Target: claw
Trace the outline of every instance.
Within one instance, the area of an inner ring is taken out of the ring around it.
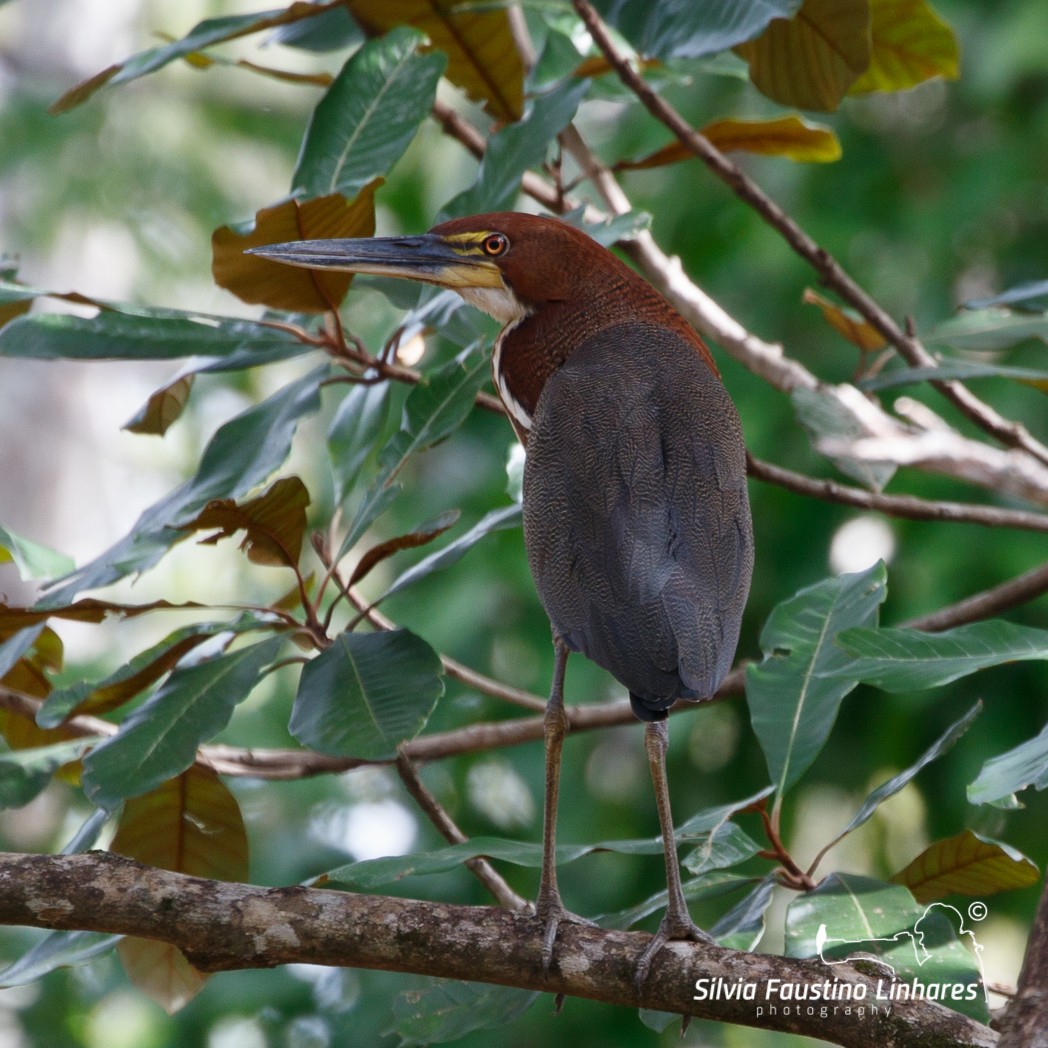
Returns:
[[[542,969],[544,977],[549,975],[557,933],[562,922],[591,927],[598,927],[594,922],[568,911],[557,897],[543,904],[541,899],[537,905],[538,918],[543,921],[542,954]]]
[[[693,923],[689,917],[679,917],[667,912],[655,934],[642,952],[638,960],[634,980],[639,995],[649,973],[652,961],[667,942],[674,941],[690,941],[716,945],[716,940]]]

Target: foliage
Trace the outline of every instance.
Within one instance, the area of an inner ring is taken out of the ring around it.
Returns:
[[[753,484],[759,567],[741,646],[750,737],[736,679],[712,709],[672,720],[674,736],[701,722],[669,760],[689,899],[722,944],[810,958],[833,940],[900,940],[929,907],[1037,884],[1044,803],[1048,749],[1039,712],[1048,636],[1028,606],[1046,587],[992,588],[1044,559],[1031,532],[1048,530],[1043,367],[1045,210],[1005,241],[954,226],[990,227],[997,207],[1013,215],[1023,180],[983,187],[958,142],[991,104],[960,80],[958,34],[978,50],[980,25],[969,12],[952,28],[924,0],[596,3],[649,89],[745,166],[724,176],[741,199],[693,188],[695,145],[649,114],[568,5],[450,5],[340,0],[213,17],[64,91],[52,137],[99,105],[121,113],[123,84],[163,92],[179,61],[239,85],[274,79],[294,110],[281,144],[286,194],[199,207],[198,227],[210,220],[213,282],[240,301],[221,314],[35,286],[7,268],[0,283],[0,364],[179,362],[126,427],[145,442],[200,427],[223,391],[250,398],[202,439],[184,480],[143,510],[127,534],[81,565],[0,520],[0,562],[43,584],[35,600],[0,606],[0,802],[12,809],[52,794],[84,828],[69,848],[92,848],[108,821],[113,851],[194,876],[247,881],[249,839],[254,880],[400,890],[483,903],[463,864],[486,857],[528,896],[541,855],[524,800],[541,782],[541,752],[507,748],[514,722],[541,709],[549,636],[523,568],[518,508],[506,493],[511,436],[489,387],[491,327],[451,294],[364,279],[285,268],[243,251],[288,239],[370,236],[381,223],[412,233],[445,217],[536,203],[620,246],[685,311],[700,293],[635,246],[651,235],[744,324],[784,342],[788,354],[764,353],[701,305],[689,318],[724,344],[724,378],[739,402],[752,454],[796,470],[782,487]],[[525,991],[362,975],[350,992],[287,974],[255,983],[244,1004],[290,1039],[299,1020],[314,1019],[330,1043],[487,1043],[486,1027],[521,1045],[556,1020],[583,1043],[631,1043],[612,1017],[575,1001],[577,1018],[537,1016]],[[650,802],[634,730],[625,756],[615,733],[583,733],[569,747],[560,861],[567,898],[617,928],[647,921],[665,904]],[[319,814],[366,798],[333,773],[416,763],[437,760],[430,787],[467,839],[446,844],[430,829],[411,853],[347,862],[346,848],[315,845]],[[173,1013],[164,1043],[185,1043],[223,1011],[202,975],[172,946],[125,939],[118,956],[137,986]],[[899,550],[892,560],[826,576],[826,547],[844,517],[838,470],[859,481],[871,507],[893,518]],[[117,976],[99,960],[116,942],[75,932],[7,948],[6,985],[41,979],[47,995],[71,984],[62,967],[92,962],[110,986]],[[164,593],[132,601],[175,558],[207,576],[225,538],[239,538],[237,582],[221,601]],[[769,249],[769,227],[819,269],[791,215],[829,242],[883,301],[888,319],[836,269],[818,270],[822,292],[805,289],[802,265]],[[857,832],[872,824],[891,837],[896,817],[880,805],[918,786],[929,812],[918,853],[903,857]],[[938,925],[937,972],[979,992],[946,1003],[984,1022],[988,1003],[977,958]],[[932,106],[921,134],[954,136],[943,167],[971,184],[939,205],[933,236],[914,202],[950,175],[933,169],[912,126]],[[568,691],[629,724],[628,709],[601,673],[573,659]],[[66,662],[62,631],[71,622],[120,635],[99,660]],[[844,829],[804,824],[806,803],[831,786]],[[228,58],[243,40],[279,45],[277,66]],[[975,506],[1000,511],[979,558],[970,555]],[[844,838],[867,842],[861,868],[825,865]],[[742,182],[748,171],[777,190],[791,214],[775,212]],[[244,135],[266,138],[249,90],[235,106]],[[1019,893],[1001,909],[1028,925],[1033,900]],[[996,410],[1013,419],[1007,451],[994,443]],[[1028,144],[1015,132],[1008,162],[1021,168]],[[995,285],[977,299],[976,277],[992,266]],[[779,107],[835,114],[819,125]],[[824,502],[797,498],[811,474]],[[362,1019],[357,998],[369,999],[383,1020]],[[951,317],[953,286],[971,301]],[[633,196],[607,191],[617,176]],[[901,386],[909,399],[878,399]]]

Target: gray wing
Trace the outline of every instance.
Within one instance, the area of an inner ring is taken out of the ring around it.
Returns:
[[[674,333],[642,323],[610,328],[586,341],[546,383],[537,405],[528,442],[524,481],[524,523],[527,552],[539,594],[556,632],[571,646],[610,671],[649,710],[665,709],[678,697],[710,696],[731,667],[752,569],[752,535],[745,481],[745,456],[738,416],[723,386],[687,341]]]

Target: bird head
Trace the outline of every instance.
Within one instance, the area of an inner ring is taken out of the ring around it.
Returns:
[[[605,257],[620,266],[611,254],[582,232],[558,220],[513,212],[501,212],[449,220],[418,236],[293,241],[250,249],[249,253],[294,266],[403,278],[454,290],[470,303],[507,326],[553,302],[564,301],[584,293],[584,284],[600,272]]]

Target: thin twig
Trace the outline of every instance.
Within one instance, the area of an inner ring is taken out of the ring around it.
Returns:
[[[815,479],[747,455],[748,473],[753,478],[780,486],[796,493],[832,502],[912,520],[967,523],[991,527],[1004,527],[1048,533],[1048,515],[1034,512],[956,502],[926,500],[915,496],[878,493],[828,480]]]
[[[909,628],[930,632],[940,632],[966,624],[986,619],[1030,602],[1048,593],[1048,564],[1044,564],[1017,577],[961,600],[941,610],[908,620],[903,625]]]
[[[407,790],[444,839],[451,844],[465,843],[468,839],[434,795],[430,792],[422,781],[412,760],[402,752],[397,756],[396,767],[399,775]],[[472,871],[501,907],[516,911],[528,911],[531,907],[527,900],[518,895],[484,857],[477,856],[465,861],[464,865]]]

